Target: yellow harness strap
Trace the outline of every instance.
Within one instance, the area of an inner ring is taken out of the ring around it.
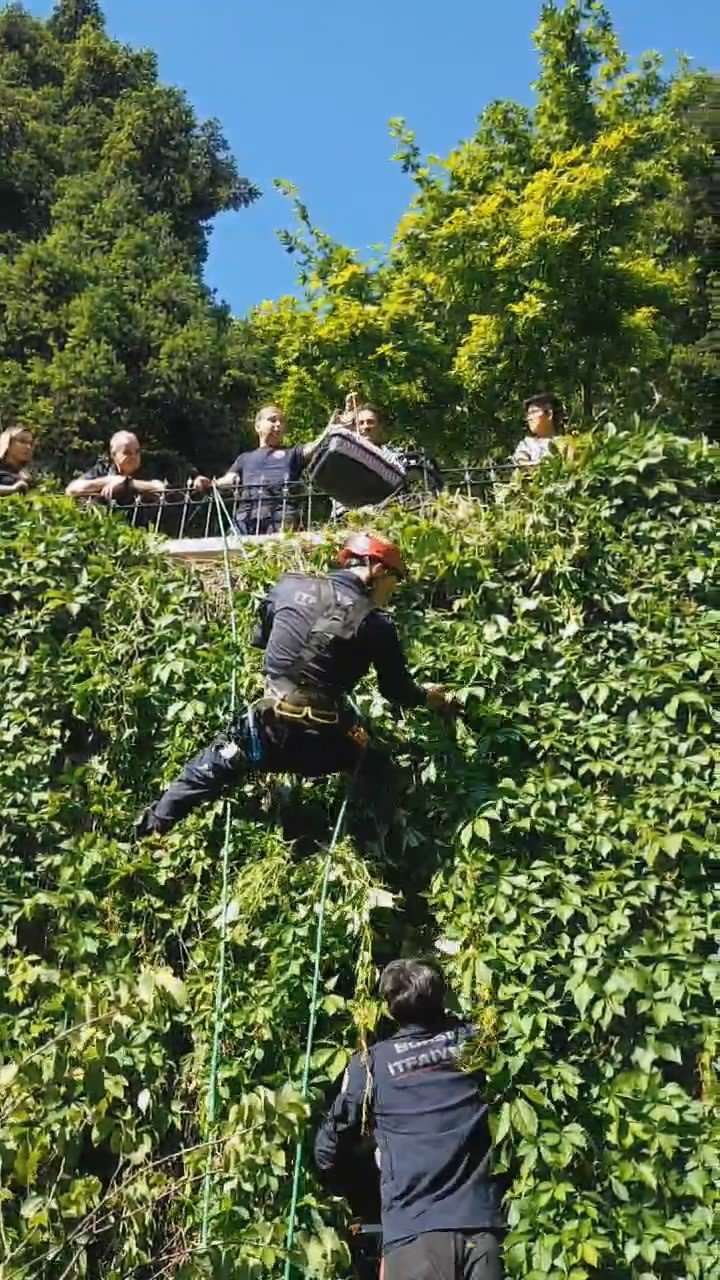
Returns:
[[[340,717],[337,711],[325,710],[308,705],[298,706],[279,699],[274,704],[274,712],[281,717],[297,721],[306,720],[311,723],[327,726],[339,725]]]

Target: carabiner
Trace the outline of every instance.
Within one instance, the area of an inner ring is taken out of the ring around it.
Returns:
[[[256,764],[262,759],[262,744],[255,720],[254,710],[251,703],[247,709],[247,720],[249,736],[249,749],[248,753],[249,759],[252,764]]]

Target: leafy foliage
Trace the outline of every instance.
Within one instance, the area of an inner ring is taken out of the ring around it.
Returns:
[[[257,197],[257,190],[239,174],[217,121],[199,122],[181,91],[158,84],[155,56],[148,51],[136,52],[106,37],[97,4],[63,0],[48,23],[38,22],[15,4],[0,12],[0,421],[19,420],[39,432],[43,454],[62,474],[103,450],[113,429],[138,428],[148,448],[171,450],[185,458],[203,457],[206,465],[227,461],[238,416],[246,409],[253,382],[240,331],[225,308],[215,303],[201,279],[210,219],[221,210],[242,208]]]
[[[369,686],[361,700],[379,735],[392,738],[408,784],[393,823],[367,858],[348,840],[340,847],[328,901],[311,1109],[379,1017],[371,991],[373,964],[430,945],[440,932],[460,1003],[480,1019],[500,1164],[512,1172],[509,1274],[526,1277],[709,1278],[718,1274],[712,1220],[718,1159],[711,1143],[716,1021],[712,992],[717,893],[712,877],[717,805],[717,458],[706,445],[648,428],[594,438],[583,461],[550,461],[488,509],[445,497],[430,519],[390,511],[382,520],[404,543],[415,571],[397,607],[416,670],[462,689],[470,722],[451,730],[419,711],[398,726]],[[327,546],[304,553],[292,539],[248,552],[237,565],[238,653],[231,652],[223,601],[192,572],[169,567],[152,539],[107,515],[36,495],[3,502],[0,739],[5,769],[0,830],[0,1266],[8,1277],[240,1277],[276,1274],[283,1263],[291,1152],[309,1111],[296,1091],[305,1036],[312,952],[323,855],[307,832],[326,836],[342,791],[340,782],[301,787],[290,808],[302,837],[294,853],[273,816],[282,797],[273,786],[246,785],[234,805],[218,1128],[209,1134],[205,1104],[219,937],[219,810],[196,814],[163,843],[134,845],[128,826],[141,805],[223,721],[231,663],[236,662],[241,698],[258,688],[258,655],[245,644],[256,596],[283,567],[326,563]],[[310,1275],[346,1275],[337,1206],[325,1202],[307,1174],[296,1257]],[[200,1247],[201,1185],[209,1140],[214,1154],[209,1249]]]
[[[591,0],[572,0],[561,8],[546,3],[536,37],[541,62],[534,113],[510,101],[494,102],[481,114],[476,134],[441,161],[425,158],[402,120],[393,122],[400,164],[415,180],[416,194],[385,256],[368,264],[315,229],[305,206],[295,199],[298,231],[283,238],[299,262],[308,297],[304,303],[288,298],[260,307],[253,320],[263,380],[294,416],[310,427],[353,386],[389,407],[405,431],[442,452],[462,450],[474,455],[510,443],[516,434],[519,402],[529,391],[551,386],[565,398],[575,418],[587,424],[609,406],[642,411],[656,392],[672,424],[694,432],[709,425],[702,367],[691,378],[681,360],[673,360],[673,343],[691,344],[703,335],[707,288],[705,270],[698,270],[698,237],[690,235],[695,185],[709,180],[712,146],[696,112],[707,95],[707,79],[682,67],[676,77],[664,77],[658,57],[647,54],[633,70],[618,46],[606,7]]]

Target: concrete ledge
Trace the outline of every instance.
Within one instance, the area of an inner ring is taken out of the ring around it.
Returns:
[[[218,537],[176,539],[163,542],[162,551],[173,558],[193,563],[222,560],[224,553],[224,539]],[[298,533],[283,533],[249,536],[232,535],[227,538],[228,555],[245,557],[264,544],[283,542],[298,542],[305,545],[318,545],[325,541],[325,535],[318,532],[302,532]]]

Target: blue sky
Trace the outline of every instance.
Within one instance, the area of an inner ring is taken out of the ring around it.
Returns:
[[[256,303],[294,290],[294,263],[276,240],[276,228],[292,225],[289,203],[272,188],[273,178],[285,178],[296,184],[316,223],[338,240],[361,249],[388,241],[411,194],[411,184],[391,160],[393,147],[386,124],[391,117],[404,116],[425,152],[443,155],[470,133],[483,106],[500,96],[530,103],[537,66],[531,36],[540,12],[540,0],[103,0],[108,32],[123,42],[156,50],[162,80],[183,87],[201,117],[218,117],[243,173],[261,188],[264,196],[248,211],[223,215],[215,222],[206,274],[207,282],[241,315]],[[634,56],[652,47],[672,60],[679,49],[704,66],[720,67],[720,23],[711,0],[610,0],[610,8],[624,48]],[[30,11],[44,18],[52,9],[52,0],[24,0]]]

